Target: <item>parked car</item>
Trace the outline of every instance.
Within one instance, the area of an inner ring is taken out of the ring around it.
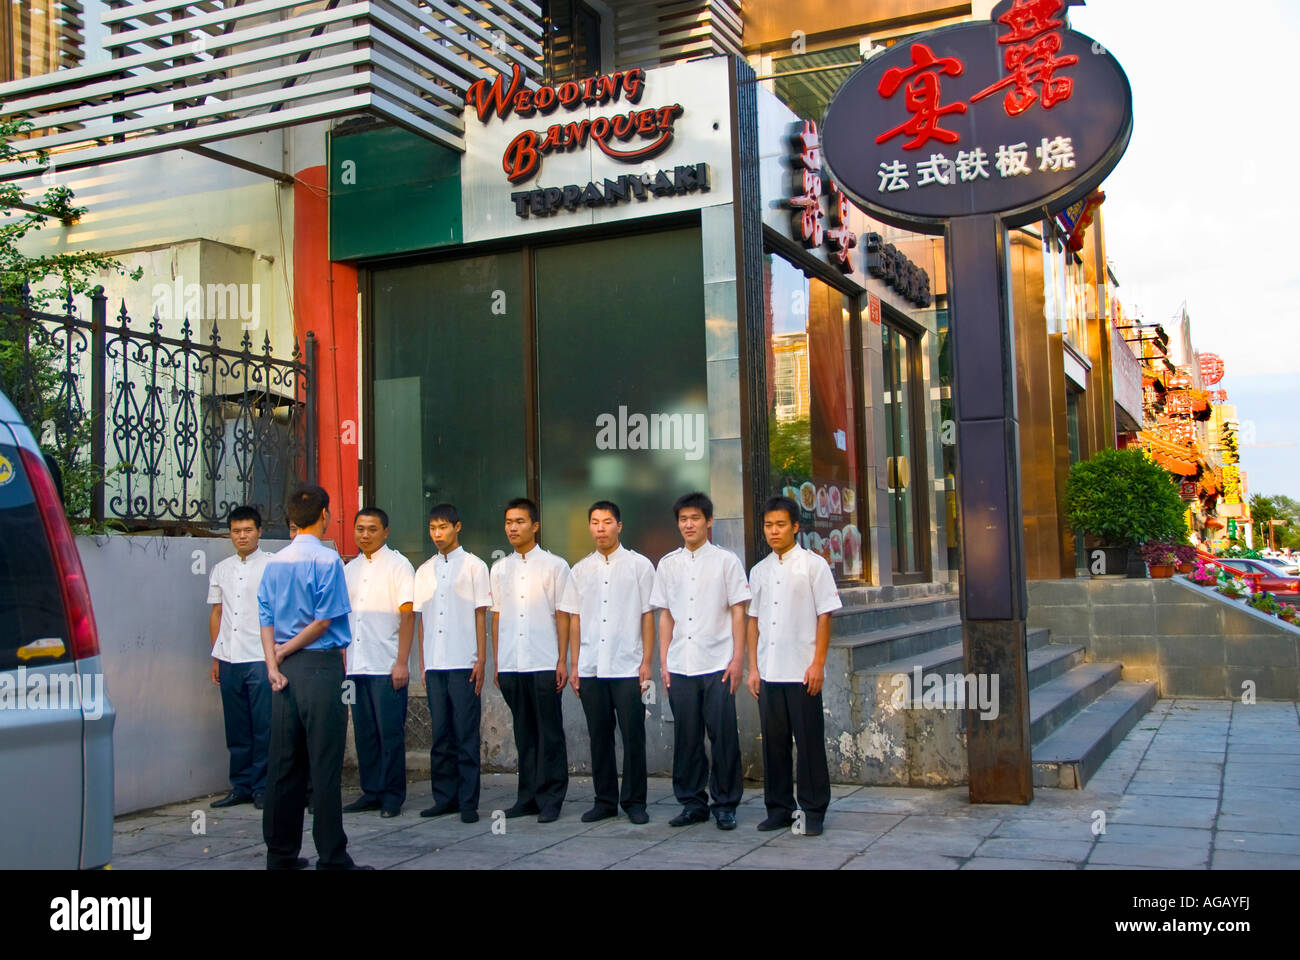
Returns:
[[[1260,558],[1262,562],[1275,568],[1285,576],[1300,576],[1300,563],[1292,561],[1280,556],[1265,556]]]
[[[1286,576],[1274,567],[1259,560],[1249,559],[1217,559],[1217,563],[1243,574],[1259,574],[1259,577],[1252,577],[1260,588],[1271,593],[1300,594],[1300,577]]]
[[[108,863],[112,854],[114,786],[112,734],[116,715],[105,691],[97,631],[86,580],[56,482],[32,434],[6,396],[0,392],[0,784],[0,868],[66,869],[99,867]]]

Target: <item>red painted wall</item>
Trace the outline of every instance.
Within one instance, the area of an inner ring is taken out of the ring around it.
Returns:
[[[317,337],[317,416],[318,482],[331,496],[331,526],[325,535],[335,541],[344,557],[357,553],[352,533],[352,519],[360,505],[358,501],[358,471],[359,457],[357,269],[329,261],[328,230],[327,170],[321,165],[298,171],[294,202],[293,282],[295,336],[303,343],[309,330]]]

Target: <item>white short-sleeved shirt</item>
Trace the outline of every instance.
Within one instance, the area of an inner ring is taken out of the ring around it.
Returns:
[[[477,662],[476,610],[492,606],[488,567],[482,559],[458,546],[448,554],[437,553],[416,570],[414,586],[414,608],[421,618],[421,638],[425,670],[472,669]]]
[[[218,636],[211,654],[216,659],[234,663],[262,661],[266,658],[261,643],[259,611],[257,596],[263,571],[271,554],[259,549],[242,559],[236,554],[217,563],[210,573],[208,604],[220,604],[222,608]]]
[[[823,558],[802,548],[796,544],[781,558],[774,551],[754,566],[749,576],[753,596],[749,614],[758,624],[757,658],[760,678],[768,682],[802,682],[815,654],[817,617],[842,607],[831,568]]]
[[[725,670],[733,658],[734,644],[730,607],[750,599],[751,594],[739,559],[734,554],[706,541],[699,549],[693,552],[683,547],[666,555],[659,563],[651,599],[652,607],[669,609],[674,622],[673,636],[668,647],[667,664],[670,673],[693,676]]]
[[[361,553],[344,566],[351,610],[349,620],[353,639],[347,650],[347,672],[351,674],[386,675],[391,673],[397,658],[401,605],[413,602],[414,569],[405,556],[385,545],[368,557]]]
[[[654,581],[654,567],[646,557],[619,545],[607,558],[597,550],[575,564],[560,610],[580,616],[580,638],[578,672],[580,677],[618,678],[637,677],[644,653],[641,625],[643,615],[652,609],[650,602]]]
[[[496,663],[497,671],[516,672],[555,670],[559,659],[559,650],[555,616],[568,585],[571,571],[564,560],[536,545],[525,555],[516,551],[496,562],[491,568],[490,579],[494,615],[498,618]]]

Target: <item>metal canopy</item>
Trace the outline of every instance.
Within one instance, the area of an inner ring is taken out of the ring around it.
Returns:
[[[46,150],[57,169],[72,169],[180,148],[225,161],[228,156],[205,146],[223,139],[361,113],[379,117],[463,153],[463,93],[473,82],[519,63],[531,80],[541,76],[541,9],[531,0],[316,0],[207,0],[185,3],[172,0],[111,0],[103,19],[113,32],[102,43],[116,58],[107,63],[64,70],[0,84],[0,109],[6,117],[27,116],[34,125],[24,153]],[[17,162],[0,165],[0,181],[31,176],[38,168]],[[228,161],[252,170],[247,162],[231,156]],[[283,176],[277,171],[258,169],[269,176]]]

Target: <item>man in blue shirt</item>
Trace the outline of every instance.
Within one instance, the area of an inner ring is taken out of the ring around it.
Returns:
[[[290,496],[287,508],[289,519],[299,530],[292,543],[268,560],[258,592],[261,637],[272,692],[272,719],[263,825],[268,869],[303,869],[308,861],[300,857],[305,803],[310,779],[314,807],[313,838],[318,856],[317,869],[354,869],[342,823],[341,776],[348,713],[341,694],[345,673],[343,652],[352,640],[348,617],[350,607],[343,565],[337,553],[321,544],[320,537],[329,524],[329,495],[319,486],[302,486]]]

